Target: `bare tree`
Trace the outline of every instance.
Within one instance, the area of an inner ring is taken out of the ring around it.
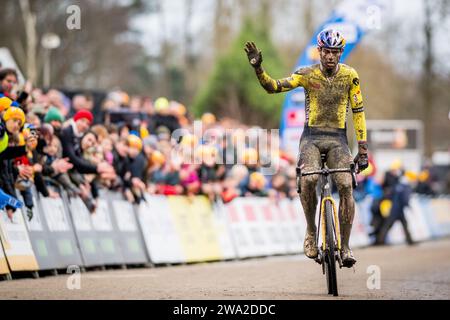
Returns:
[[[233,0],[217,0],[216,3],[214,17],[214,42],[215,56],[218,57],[224,50],[228,45],[231,39],[232,33],[232,26],[231,26],[233,10],[234,5]],[[243,0],[241,5],[246,6],[248,2]]]
[[[432,153],[432,114],[434,101],[433,88],[432,88],[434,76],[433,69],[434,59],[432,46],[433,42],[433,32],[432,11],[433,1],[424,1],[425,11],[425,17],[424,30],[423,28],[425,39],[424,54],[422,82],[423,112],[425,143],[425,156],[430,157]]]
[[[30,4],[28,0],[20,0],[20,6],[25,27],[26,37],[26,73],[29,80],[33,83],[35,83],[37,79],[37,65],[36,61],[37,51],[37,42],[36,19],[36,14],[31,11]]]

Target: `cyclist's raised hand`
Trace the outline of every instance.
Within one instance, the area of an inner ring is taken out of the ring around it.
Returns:
[[[244,49],[246,53],[250,63],[254,68],[258,68],[260,67],[263,60],[262,56],[262,52],[257,48],[254,42],[246,42],[245,47]]]

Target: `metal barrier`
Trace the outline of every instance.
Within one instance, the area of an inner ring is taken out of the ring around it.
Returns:
[[[276,202],[266,198],[237,198],[228,204],[210,203],[204,195],[191,198],[180,196],[155,196],[145,195],[145,200],[136,207],[124,200],[120,194],[101,191],[97,213],[89,213],[81,198],[69,198],[64,192],[60,199],[42,198],[33,190],[35,203],[33,220],[29,221],[22,211],[18,210],[11,222],[4,211],[0,212],[0,275],[7,274],[11,271],[29,271],[59,269],[74,265],[81,267],[140,264],[168,264],[223,260],[283,254],[297,254],[302,252],[306,224],[300,201],[286,199]],[[450,235],[450,199],[446,197],[432,199],[415,195],[411,200],[411,205],[406,211],[406,217],[410,225],[413,239],[419,241]],[[352,247],[361,247],[369,244],[370,198],[357,202],[351,240]],[[389,243],[403,242],[403,231],[395,224],[389,235]]]

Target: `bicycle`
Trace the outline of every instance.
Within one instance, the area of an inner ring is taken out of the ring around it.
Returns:
[[[333,296],[338,296],[338,291],[336,269],[336,260],[341,268],[343,266],[340,254],[341,248],[341,239],[338,214],[335,202],[331,194],[331,182],[330,175],[334,173],[339,173],[348,172],[352,174],[352,180],[353,188],[357,187],[355,166],[356,160],[350,165],[350,168],[344,168],[330,169],[325,165],[326,155],[321,153],[322,166],[320,170],[301,172],[300,168],[297,168],[297,176],[299,177],[317,174],[321,175],[320,184],[321,194],[320,201],[319,222],[320,232],[317,232],[316,239],[316,243],[319,243],[319,234],[322,234],[322,244],[319,248],[319,253],[315,261],[322,265],[323,274],[326,275],[328,294],[333,294]]]

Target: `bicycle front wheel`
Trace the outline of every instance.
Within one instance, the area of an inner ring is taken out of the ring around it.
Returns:
[[[333,209],[332,205],[330,201],[326,201],[325,204],[326,233],[326,239],[325,262],[325,267],[327,282],[328,294],[333,294],[333,296],[338,296],[337,280],[336,269],[336,259],[335,255],[336,247],[334,227],[333,218]]]

